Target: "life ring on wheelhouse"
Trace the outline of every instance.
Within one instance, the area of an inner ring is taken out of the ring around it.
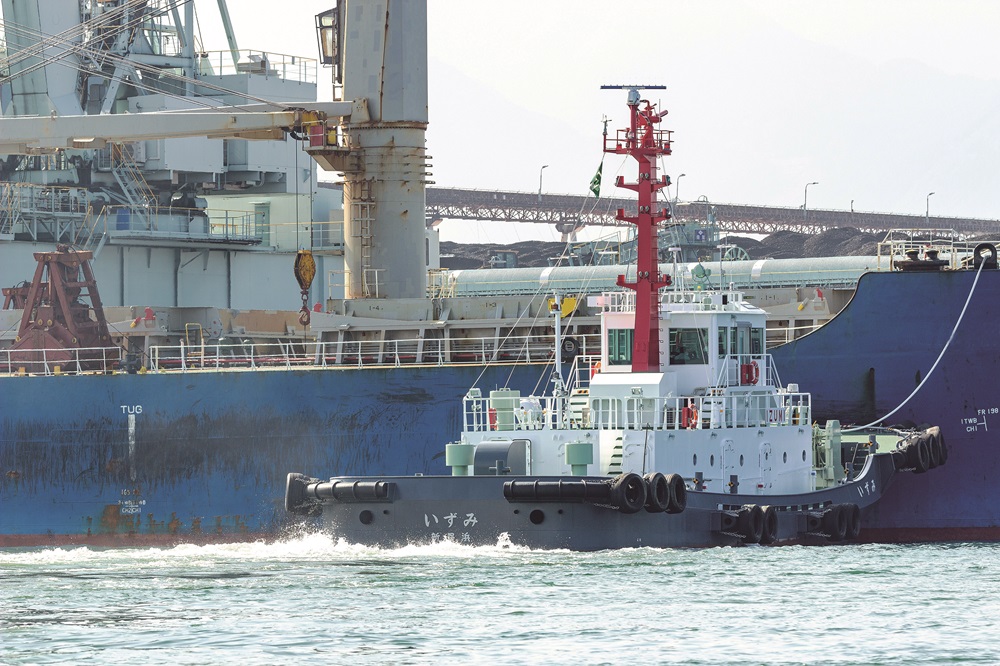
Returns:
[[[741,385],[755,385],[758,383],[760,374],[759,370],[759,366],[756,360],[754,360],[749,363],[741,364],[740,369],[740,380]]]

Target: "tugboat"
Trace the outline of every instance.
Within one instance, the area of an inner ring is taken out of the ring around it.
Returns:
[[[565,378],[558,330],[564,304],[558,293],[549,303],[556,322],[552,391],[542,396],[522,396],[516,391],[498,388],[485,397],[475,388],[464,397],[462,439],[445,447],[451,476],[335,477],[326,481],[291,472],[287,477],[285,505],[294,514],[321,518],[325,527],[350,542],[389,547],[446,540],[473,545],[515,544],[535,548],[590,550],[630,547],[704,547],[717,545],[838,542],[859,537],[862,512],[879,501],[897,471],[923,472],[946,462],[948,450],[938,426],[909,431],[887,428],[841,430],[838,420],[828,420],[823,428],[812,423],[810,395],[793,384],[783,385],[771,356],[765,352],[765,311],[747,303],[739,291],[689,290],[658,271],[657,225],[671,219],[668,209],[655,210],[657,192],[671,183],[666,175],[657,177],[657,159],[671,153],[671,131],[657,128],[666,113],[641,96],[640,90],[663,86],[604,86],[628,91],[631,126],[604,140],[604,152],[632,156],[639,164],[637,182],[615,184],[638,193],[638,214],[631,218],[619,209],[617,218],[637,225],[638,260],[635,283],[620,275],[618,283],[629,290],[594,297],[602,310],[601,355],[575,357]]]

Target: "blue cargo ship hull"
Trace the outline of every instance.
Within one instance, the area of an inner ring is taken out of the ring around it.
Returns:
[[[461,398],[474,383],[485,391],[508,383],[528,394],[551,366],[532,364],[515,366],[406,366],[398,368],[247,371],[28,377],[6,377],[0,380],[0,472],[0,546],[79,543],[98,545],[224,541],[260,538],[279,534],[288,521],[283,503],[285,477],[290,469],[342,470],[355,475],[445,473],[444,446],[461,432]]]
[[[963,316],[963,308],[976,280],[976,271],[870,273],[862,276],[853,299],[838,316],[811,334],[771,351],[783,382],[799,382],[802,389],[812,393],[815,419],[839,418],[842,422],[865,424],[880,418],[887,424],[938,424],[951,452],[946,466],[924,475],[900,475],[893,490],[865,515],[863,533],[867,539],[880,541],[1000,539],[1000,441],[1000,342],[996,311],[1000,298],[1000,271],[983,269]],[[906,401],[925,378],[923,386]],[[905,401],[901,409],[884,418]]]
[[[47,377],[5,377],[0,380],[0,545],[83,543],[98,545],[253,539],[278,535],[288,524],[282,503],[286,473],[305,469],[341,475],[445,473],[443,449],[461,431],[461,398],[470,386],[515,388],[528,395],[551,367],[542,363],[484,369],[483,365],[413,366],[356,369],[276,370]],[[939,424],[952,452],[947,465],[927,475],[904,475],[880,503],[866,512],[864,533],[869,540],[1000,539],[1000,450],[990,427],[1000,428],[1000,346],[993,308],[1000,298],[1000,271],[983,271],[961,323],[948,343],[976,277],[975,272],[873,273],[864,276],[852,301],[834,320],[812,334],[772,351],[781,379],[813,393],[814,416],[861,424],[879,419],[902,403],[926,376],[947,344],[940,362],[922,388],[885,423]]]

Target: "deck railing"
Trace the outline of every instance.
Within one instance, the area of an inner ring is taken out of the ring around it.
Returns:
[[[215,342],[196,345],[154,346],[150,348],[148,367],[152,372],[239,368],[272,368],[381,367],[417,364],[440,365],[459,363],[485,364],[494,362],[517,363],[545,362],[553,358],[554,336],[512,336],[502,339],[493,337],[464,339],[433,338],[369,340],[275,342],[262,344]],[[596,334],[578,337],[582,349],[599,349],[599,338]]]
[[[68,375],[109,372],[121,366],[124,356],[123,350],[118,347],[102,347],[96,348],[21,350],[13,349],[0,349],[0,374],[19,375]]]
[[[443,338],[327,341],[279,341],[264,343],[232,341],[206,341],[195,344],[163,345],[150,346],[147,355],[126,352],[118,347],[88,349],[0,350],[0,374],[79,374],[99,372],[153,372],[220,371],[246,369],[310,369],[336,367],[395,367],[418,364],[429,365],[550,362],[554,357],[554,336],[511,336],[506,338],[490,338],[451,339]],[[582,351],[599,351],[600,340],[598,334],[576,335]]]
[[[505,396],[499,399],[468,395],[464,400],[464,428],[466,432],[593,429],[606,430],[697,430],[727,428],[757,428],[798,425],[808,426],[811,422],[811,398],[809,393],[782,393],[664,397],[631,396],[626,398],[569,396],[553,397]]]

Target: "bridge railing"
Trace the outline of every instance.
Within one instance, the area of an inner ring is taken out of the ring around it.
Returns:
[[[806,233],[819,233],[831,228],[848,227],[876,233],[899,229],[913,229],[929,227],[948,228],[964,233],[1000,232],[1000,221],[996,219],[911,215],[882,212],[811,208],[805,211],[801,206],[787,207],[697,200],[673,202],[671,206],[675,220],[693,220],[706,219],[711,215],[722,232],[771,233],[781,230],[791,230]],[[615,218],[619,207],[634,212],[636,201],[629,198],[604,198],[596,200],[585,191],[578,194],[542,194],[527,192],[440,188],[427,188],[427,213],[429,218],[440,218],[518,222],[555,223],[571,220],[594,226],[628,226]]]

